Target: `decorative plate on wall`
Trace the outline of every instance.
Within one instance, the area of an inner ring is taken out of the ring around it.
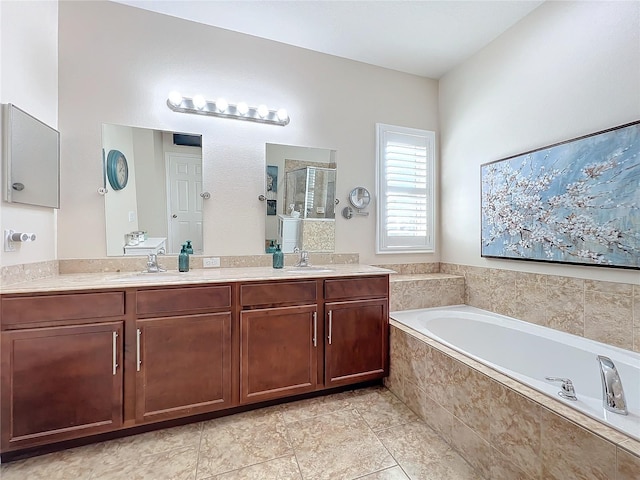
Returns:
[[[126,158],[123,153],[117,150],[111,150],[108,155],[107,160],[107,177],[111,185],[114,190],[121,190],[127,185],[128,179],[128,164]]]

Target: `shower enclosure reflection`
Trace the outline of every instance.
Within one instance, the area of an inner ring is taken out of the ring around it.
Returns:
[[[292,253],[295,248],[315,252],[333,252],[335,248],[335,199],[337,166],[335,150],[272,144],[266,144],[267,171],[266,192],[267,206],[265,250],[268,254],[275,244],[280,244],[284,253]]]

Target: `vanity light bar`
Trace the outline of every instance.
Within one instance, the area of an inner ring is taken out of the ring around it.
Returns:
[[[171,92],[167,100],[167,106],[172,110],[176,112],[196,114],[221,117],[284,126],[290,123],[290,119],[285,109],[272,110],[263,105],[256,107],[252,107],[242,102],[236,105],[232,104],[221,98],[214,101],[204,99],[201,95],[197,95],[192,98],[182,96],[177,92]]]

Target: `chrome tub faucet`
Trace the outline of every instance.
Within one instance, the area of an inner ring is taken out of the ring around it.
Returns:
[[[561,391],[557,394],[564,398],[569,400],[576,401],[577,399],[576,392],[573,384],[571,380],[567,378],[551,377],[545,377],[547,381],[557,382],[561,382]]]
[[[624,415],[628,414],[624,392],[621,380],[617,370],[610,358],[598,355],[597,358],[600,370],[602,383],[603,405],[606,410],[619,414]]]

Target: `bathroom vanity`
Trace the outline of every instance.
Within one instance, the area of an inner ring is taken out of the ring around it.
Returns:
[[[380,379],[388,373],[388,271],[372,267],[341,265],[327,273],[276,272],[268,268],[241,268],[199,272],[172,280],[155,282],[152,276],[113,274],[85,274],[59,281],[51,280],[22,289],[3,289],[0,299],[1,382],[1,452],[5,454],[58,442],[117,431],[121,434],[138,426],[248,406],[337,387]]]

